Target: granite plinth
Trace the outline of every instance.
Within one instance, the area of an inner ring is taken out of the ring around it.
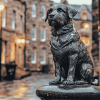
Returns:
[[[40,100],[100,100],[100,87],[88,85],[82,85],[78,86],[80,85],[77,86],[73,85],[65,86],[61,86],[61,87],[53,85],[49,85],[47,86],[43,86],[39,87],[36,91],[36,95],[42,99]]]

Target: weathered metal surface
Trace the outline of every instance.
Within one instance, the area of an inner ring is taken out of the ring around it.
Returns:
[[[54,85],[63,83],[64,85],[71,84],[85,84],[86,82],[91,83],[91,78],[92,80],[93,73],[92,69],[93,65],[88,52],[84,44],[80,39],[80,37],[78,33],[74,31],[72,22],[71,21],[73,17],[77,14],[77,11],[74,9],[69,7],[69,6],[62,4],[58,4],[53,6],[48,10],[46,20],[48,19],[48,22],[51,27],[52,34],[53,36],[50,41],[51,48],[51,52],[52,52],[55,65],[55,79],[48,84],[53,85]]]

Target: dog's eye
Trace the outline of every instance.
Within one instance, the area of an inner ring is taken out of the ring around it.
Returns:
[[[58,12],[62,12],[64,11],[60,8],[58,8],[57,10]]]

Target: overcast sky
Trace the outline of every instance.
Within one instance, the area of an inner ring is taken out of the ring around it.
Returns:
[[[92,4],[92,0],[67,0],[69,4],[85,4],[89,5]],[[58,3],[62,0],[51,0],[57,2],[58,2]]]

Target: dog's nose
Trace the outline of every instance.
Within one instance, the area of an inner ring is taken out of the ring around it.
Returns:
[[[53,19],[54,15],[50,15],[49,15],[51,19],[52,17]]]

